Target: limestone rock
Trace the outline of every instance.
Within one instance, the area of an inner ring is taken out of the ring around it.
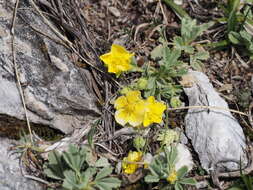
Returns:
[[[27,23],[47,34],[54,39],[60,40],[47,26],[38,15],[33,12],[27,1],[20,1],[20,5],[16,22],[15,33],[16,60],[25,97],[27,104],[29,118],[31,122],[43,124],[56,128],[66,133],[72,132],[74,128],[80,128],[84,124],[100,114],[99,110],[96,103],[96,99],[89,85],[88,79],[90,74],[88,71],[74,65],[69,57],[71,53],[64,47],[45,37],[35,32]],[[0,114],[14,117],[24,120],[24,112],[14,73],[11,43],[11,37],[10,30],[12,19],[13,10],[7,7],[15,6],[8,1],[9,6],[0,5],[0,98]]]
[[[0,153],[1,157],[0,158],[0,189],[3,190],[40,190],[44,189],[40,184],[26,178],[21,174],[19,163],[19,158],[17,154],[12,154],[9,150],[10,147],[13,146],[12,143],[16,143],[12,140],[0,137],[0,145],[1,143],[0,149]]]
[[[239,169],[240,158],[241,159],[243,167],[247,165],[247,157],[245,151],[246,147],[245,138],[242,128],[229,111],[218,109],[203,109],[199,108],[197,109],[189,109],[188,113],[185,119],[186,129],[186,133],[199,157],[202,167],[206,170],[214,169],[220,171],[231,171]],[[214,89],[207,76],[199,72],[192,71],[188,73],[196,79],[192,87],[186,88],[184,90],[188,97],[189,101],[189,106],[213,106],[228,109],[228,105],[219,95]]]

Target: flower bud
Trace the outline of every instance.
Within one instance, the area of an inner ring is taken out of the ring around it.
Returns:
[[[140,136],[136,136],[138,137],[135,137],[133,143],[134,143],[134,147],[138,150],[142,150],[140,149],[144,148],[146,142],[144,138]]]
[[[137,89],[140,90],[145,90],[147,87],[148,83],[147,79],[143,78],[140,78],[137,82]]]
[[[170,104],[172,108],[175,108],[180,107],[182,103],[180,99],[178,98],[180,97],[172,97],[170,100]]]

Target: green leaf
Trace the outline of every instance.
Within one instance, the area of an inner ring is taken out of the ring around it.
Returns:
[[[246,20],[243,26],[246,31],[252,36],[253,36],[253,20],[251,19],[246,19]]]
[[[177,64],[178,60],[178,59],[181,55],[181,51],[177,49],[173,49],[171,50],[170,48],[166,47],[165,46],[164,51],[163,58],[165,66]]]
[[[76,175],[74,171],[70,170],[66,170],[65,172],[64,170],[64,174],[65,178],[62,187],[63,185],[63,188],[70,190],[77,190],[76,186],[78,181],[78,178],[77,180]]]
[[[167,176],[166,166],[166,162],[164,156],[160,155],[156,155],[149,166],[149,169],[152,175],[157,176],[160,178],[163,178]]]
[[[177,181],[175,184],[175,190],[184,190],[183,186],[179,183]]]
[[[201,60],[207,60],[210,56],[208,51],[198,51],[194,56],[196,59]]]
[[[160,181],[158,180],[160,180],[158,176],[151,175],[147,175],[145,178],[145,182],[148,183],[155,183]]]
[[[228,38],[230,41],[231,42],[234,44],[240,44],[241,37],[239,33],[232,31],[230,33],[229,31]]]
[[[97,181],[96,180],[94,186],[95,186],[101,190],[111,190],[111,189],[120,187],[121,183],[122,182],[118,179],[113,177],[107,177],[109,178],[104,178]]]
[[[175,49],[182,50],[180,51],[185,51],[185,52],[190,54],[194,53],[194,48],[192,46],[188,45],[186,45],[182,37],[176,36],[175,38],[174,36],[173,43],[175,47]]]
[[[184,166],[180,168],[177,172],[178,179],[181,179],[187,174],[188,170],[187,166]]]
[[[110,163],[109,163],[107,158],[103,157],[100,158],[100,159],[96,161],[94,166],[97,167],[106,167],[110,166]]]
[[[88,183],[93,176],[97,171],[97,169],[92,167],[87,168],[84,172],[83,171],[81,175],[82,177],[82,181],[84,184],[88,184]]]
[[[113,169],[111,167],[108,167],[101,169],[98,174],[97,174],[95,179],[96,181],[101,179],[111,174]]]
[[[91,148],[94,149],[94,145],[93,138],[95,134],[96,130],[96,128],[94,124],[88,133],[87,138],[88,136],[88,142]]]
[[[79,172],[80,172],[81,169],[86,159],[86,153],[85,149],[76,147],[75,145],[70,144],[67,152],[63,152],[63,157],[66,162],[74,171]]]
[[[249,33],[244,30],[243,30],[239,32],[241,33],[240,34],[243,40],[243,42],[247,49],[250,53],[253,53],[253,42],[252,38],[253,38]]]
[[[196,185],[196,183],[197,183],[195,179],[191,178],[182,178],[184,179],[180,179],[179,182],[180,183],[186,185]]]
[[[177,149],[175,146],[169,146],[164,148],[167,161],[169,168],[170,171],[173,167],[174,168],[177,158],[178,154]]]
[[[229,188],[228,190],[245,190],[243,188],[235,187],[231,187],[233,188]]]
[[[251,177],[243,174],[242,173],[241,177],[244,183],[247,188],[247,190],[252,190],[253,188],[253,181]]]
[[[152,59],[155,60],[161,59],[163,57],[163,53],[164,45],[160,44],[161,45],[156,46],[151,52],[150,54]]]
[[[203,34],[202,33],[214,24],[214,22],[211,22],[200,25],[197,25],[197,21],[192,19],[188,17],[186,17],[182,19],[181,34],[182,37],[184,41],[185,46],[186,45],[188,45],[193,41],[199,36]]]
[[[49,157],[48,158],[49,162],[44,165],[44,173],[49,177],[53,179],[62,180],[64,179],[63,171],[64,173],[64,171],[67,167],[65,163],[63,162],[62,155],[60,155],[57,151],[53,151],[49,153]]]
[[[227,29],[228,33],[232,31],[235,31],[236,29],[237,23],[236,14],[237,14],[240,2],[240,0],[228,0],[228,8],[227,8],[229,13],[228,20]]]
[[[209,52],[207,51],[200,51],[195,54],[193,55],[190,55],[190,63],[191,67],[195,69],[196,70],[201,71],[203,66],[203,63],[199,60],[205,60],[209,58]]]

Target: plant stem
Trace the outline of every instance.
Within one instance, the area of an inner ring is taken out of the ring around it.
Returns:
[[[163,2],[173,10],[180,19],[182,19],[184,17],[190,17],[182,7],[176,4],[175,4],[173,0],[162,0]]]

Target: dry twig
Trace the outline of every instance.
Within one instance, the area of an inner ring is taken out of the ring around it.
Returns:
[[[20,79],[19,77],[19,73],[17,67],[16,58],[15,41],[15,27],[17,15],[17,12],[19,4],[19,0],[16,0],[15,8],[14,8],[12,24],[11,30],[12,40],[12,47],[13,63],[15,74],[17,82],[18,89],[20,93],[21,99],[23,106],[25,114],[25,116],[29,132],[30,136],[31,143],[33,144],[32,132],[31,129],[30,122],[28,116],[26,104],[23,91],[21,85]]]

